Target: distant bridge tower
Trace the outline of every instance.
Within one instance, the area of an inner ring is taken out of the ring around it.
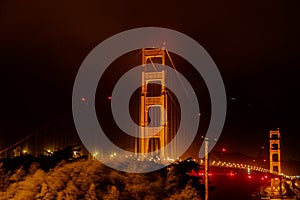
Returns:
[[[270,131],[270,151],[270,171],[281,173],[281,161],[280,138],[280,133],[279,129],[275,131]]]
[[[152,152],[152,156],[158,156],[161,158],[165,158],[167,156],[165,151],[162,149],[167,143],[167,132],[168,128],[167,117],[167,96],[165,84],[165,71],[163,70],[158,71],[155,67],[153,61],[158,64],[157,59],[161,60],[161,64],[165,66],[165,50],[159,49],[142,49],[142,62],[143,66],[148,63],[153,63],[153,69],[151,70],[144,67],[142,74],[142,84],[140,96],[140,106],[139,110],[140,114],[140,127],[141,125],[140,134],[145,139],[140,139],[139,145],[139,153],[146,154]],[[155,120],[149,118],[149,113],[150,109],[160,111],[154,115],[158,118],[156,124],[151,123]],[[148,127],[150,125],[148,124],[154,125],[154,127]],[[159,155],[158,154],[158,150],[161,150]],[[156,84],[157,88],[152,84]],[[148,129],[143,128],[147,126]]]
[[[18,146],[13,150],[14,152],[14,157],[20,157],[21,155],[21,148],[22,147]]]

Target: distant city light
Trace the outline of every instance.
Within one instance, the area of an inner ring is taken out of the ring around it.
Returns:
[[[251,168],[249,166],[247,169],[247,173],[250,174],[251,174]]]
[[[222,148],[221,150],[222,152],[226,152],[226,148]]]
[[[230,176],[234,176],[235,174],[232,170],[229,174]]]
[[[99,152],[94,152],[93,154],[94,158],[98,153]]]

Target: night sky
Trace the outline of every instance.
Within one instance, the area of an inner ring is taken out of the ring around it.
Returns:
[[[250,155],[257,156],[262,146],[268,147],[268,130],[281,128],[283,159],[295,159],[300,160],[299,147],[300,138],[299,115],[300,110],[299,102],[300,42],[300,2],[296,0],[292,1],[272,0],[261,1],[257,0],[245,1],[156,1],[121,1],[117,2],[109,1],[20,1],[6,0],[0,2],[0,88],[1,94],[0,103],[1,107],[0,118],[0,149],[10,145],[42,126],[58,119],[72,122],[71,100],[73,83],[77,72],[83,60],[93,48],[108,37],[128,29],[147,26],[165,27],[179,31],[191,37],[200,43],[209,53],[217,65],[223,78],[228,98],[228,112],[224,129],[216,148],[226,147],[230,151],[237,151]]]

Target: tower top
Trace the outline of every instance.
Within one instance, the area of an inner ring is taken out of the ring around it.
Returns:
[[[161,58],[161,64],[164,65],[165,65],[165,50],[159,48],[155,48],[147,49],[143,48],[142,51],[142,65],[144,65],[150,62],[151,64],[152,62],[152,58]]]
[[[270,140],[279,140],[280,138],[280,133],[279,129],[275,130],[270,130],[269,132],[269,136]]]

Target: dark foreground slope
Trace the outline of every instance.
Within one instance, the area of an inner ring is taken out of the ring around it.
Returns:
[[[7,171],[1,168],[0,200],[15,199],[91,199],[179,199],[185,198],[188,199],[200,199],[203,194],[203,187],[197,178],[188,176],[186,171],[191,167],[195,167],[194,162],[183,162],[172,165],[159,171],[145,174],[133,174],[116,171],[109,168],[97,161],[89,160],[77,160],[79,161],[69,162],[63,161],[53,168],[48,171],[41,169],[37,163],[34,163],[27,169],[20,167],[13,171]]]

